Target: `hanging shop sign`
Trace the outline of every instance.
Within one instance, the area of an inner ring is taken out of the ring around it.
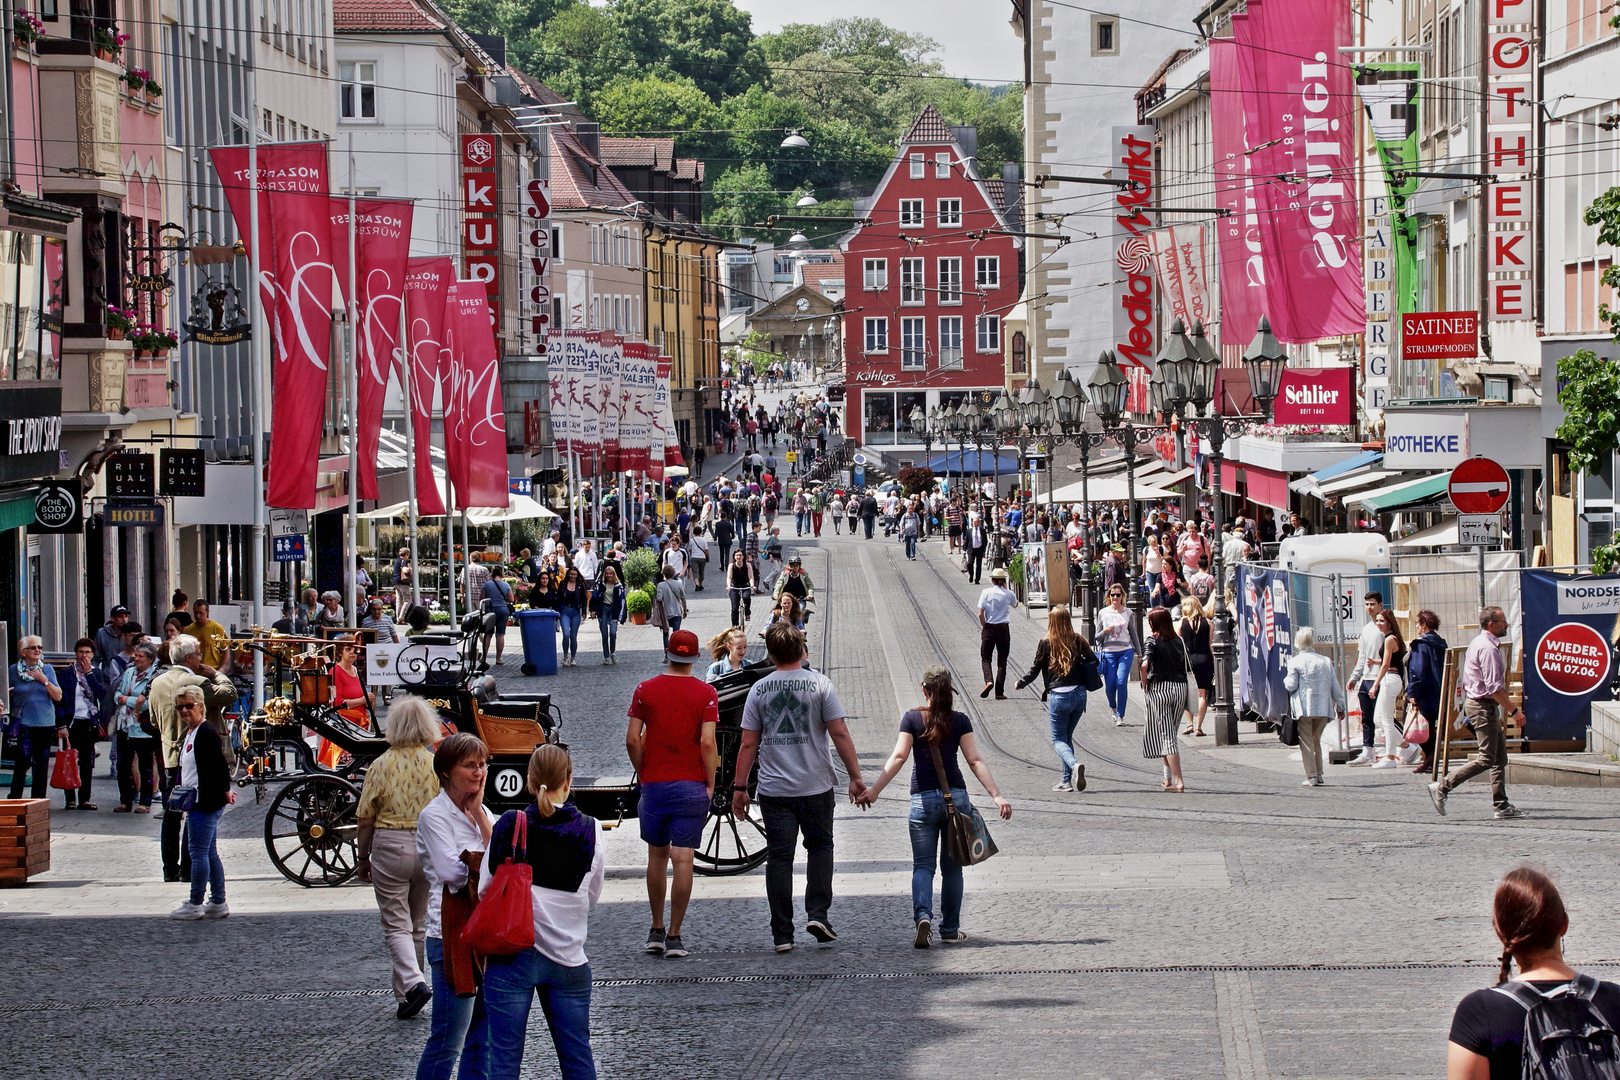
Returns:
[[[108,502],[104,510],[104,519],[107,525],[123,527],[161,527],[164,522],[164,510],[162,504],[154,503],[142,504],[138,503],[124,504]]]
[[[128,280],[128,286],[132,292],[153,294],[170,292],[174,286],[173,282],[165,272],[160,274],[132,275]]]
[[[471,133],[461,135],[463,279],[478,282],[483,285],[488,296],[493,325],[500,325],[499,243],[499,204],[498,177],[499,139],[491,133]]]
[[[224,273],[207,272],[190,299],[188,316],[182,324],[187,333],[187,340],[214,346],[234,345],[251,338],[251,318],[242,301],[241,292]]]
[[[1534,318],[1535,276],[1532,231],[1536,212],[1532,166],[1536,159],[1534,143],[1539,104],[1536,91],[1537,4],[1529,0],[1493,0],[1487,6],[1486,171],[1495,178],[1485,189],[1487,264],[1486,308],[1490,321],[1520,321]]]
[[[1478,313],[1471,311],[1454,312],[1417,312],[1401,315],[1401,355],[1404,360],[1455,359],[1471,359],[1479,354]]]
[[[552,301],[549,285],[549,269],[553,256],[551,240],[549,186],[545,179],[537,177],[529,180],[525,188],[526,200],[524,211],[528,232],[530,274],[532,279],[529,290],[531,334],[540,339],[551,327]]]
[[[1275,403],[1275,420],[1276,424],[1349,425],[1355,422],[1354,369],[1348,366],[1316,369],[1290,369],[1285,372]]]
[[[1142,208],[1154,206],[1154,147],[1157,130],[1151,126],[1115,126],[1112,130],[1115,166],[1120,176],[1134,181],[1134,187],[1117,191],[1113,233],[1115,263],[1123,275],[1113,315],[1114,351],[1124,369],[1152,371],[1156,354],[1155,323],[1155,264],[1150,236],[1156,228],[1152,216]]]
[[[61,404],[61,386],[34,386],[0,383],[0,483],[52,476],[60,470]]]
[[[206,497],[206,469],[205,450],[166,448],[159,452],[159,494],[168,497]]]
[[[155,493],[154,455],[126,449],[108,458],[106,462],[106,485],[108,497],[113,500],[126,501],[151,500]]]
[[[51,480],[40,485],[35,497],[35,521],[30,527],[30,533],[56,534],[82,533],[84,525],[81,489],[77,481],[56,482]]]

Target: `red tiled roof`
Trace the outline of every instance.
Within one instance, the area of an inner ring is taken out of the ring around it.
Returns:
[[[845,268],[841,254],[836,261],[828,263],[801,263],[802,279],[804,284],[819,289],[825,283],[832,281],[842,284],[845,278]]]
[[[704,164],[696,159],[679,158],[675,160],[672,176],[677,180],[690,180],[701,183],[704,177]]]
[[[339,32],[379,31],[388,32],[432,32],[445,30],[447,23],[432,9],[413,0],[334,0],[334,29]]]
[[[995,206],[1000,207],[1004,205],[1005,187],[1003,179],[999,178],[985,178],[983,181],[990,199]]]
[[[583,209],[589,207],[624,207],[636,201],[612,170],[588,153],[571,132],[562,128],[552,128],[554,152],[551,161],[552,206],[564,209]]]
[[[670,171],[675,160],[673,138],[645,138],[602,136],[600,140],[601,158],[606,165],[653,169],[657,171]]]
[[[932,103],[928,103],[925,107],[902,140],[902,144],[933,143],[953,142],[954,138],[950,126]]]

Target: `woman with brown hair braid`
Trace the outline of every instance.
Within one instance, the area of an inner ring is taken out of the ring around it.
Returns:
[[[1520,973],[1512,988],[1525,984],[1544,998],[1554,991],[1591,992],[1590,1008],[1614,1030],[1620,1031],[1620,986],[1578,975],[1563,959],[1562,942],[1570,921],[1557,888],[1547,875],[1526,865],[1509,872],[1498,886],[1494,900],[1493,928],[1504,946],[1497,986],[1472,992],[1457,1006],[1450,1032],[1447,1061],[1447,1080],[1517,1080],[1521,1077],[1527,1009],[1506,987],[1516,962]],[[1583,1045],[1598,1048],[1597,1041]],[[1611,1038],[1608,1050],[1616,1049]]]

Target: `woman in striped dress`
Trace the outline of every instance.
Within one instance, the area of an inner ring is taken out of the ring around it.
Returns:
[[[1146,705],[1147,718],[1143,752],[1145,758],[1162,758],[1166,768],[1164,789],[1179,792],[1185,791],[1181,770],[1176,731],[1181,717],[1186,708],[1189,665],[1184,645],[1175,632],[1170,612],[1160,606],[1148,612],[1147,621],[1151,634],[1140,670]]]

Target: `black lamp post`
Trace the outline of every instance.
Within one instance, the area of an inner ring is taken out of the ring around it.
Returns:
[[[1126,461],[1127,481],[1127,599],[1139,635],[1142,629],[1144,597],[1139,586],[1137,567],[1137,543],[1139,530],[1134,484],[1134,457],[1139,438],[1138,428],[1128,418],[1129,382],[1112,350],[1104,350],[1088,384],[1093,404],[1105,431],[1121,446]]]
[[[1104,431],[1091,432],[1086,429],[1088,403],[1085,393],[1065,368],[1055,380],[1052,396],[1059,441],[1074,442],[1080,454],[1082,498],[1082,530],[1080,590],[1080,632],[1090,640],[1094,635],[1093,557],[1089,494],[1089,456],[1092,449],[1101,446],[1109,437]]]

